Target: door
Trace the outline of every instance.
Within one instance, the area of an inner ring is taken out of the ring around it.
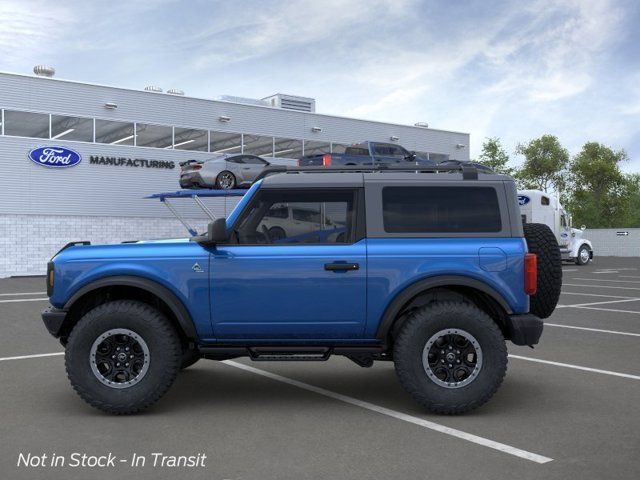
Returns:
[[[314,339],[353,339],[362,337],[366,315],[366,245],[362,212],[361,189],[342,189],[273,190],[261,189],[235,223],[233,243],[216,246],[211,255],[211,304],[214,333],[217,339],[260,339],[296,341]]]
[[[374,144],[375,156],[375,164],[392,165],[408,165],[408,157],[410,157],[410,153],[400,146],[389,144]]]
[[[241,170],[242,171],[243,183],[252,183],[260,172],[269,164],[267,162],[259,157],[252,155],[245,155],[241,157],[242,161]]]

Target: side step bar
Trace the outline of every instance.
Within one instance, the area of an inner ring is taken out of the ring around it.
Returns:
[[[257,347],[248,349],[251,360],[256,361],[324,361],[328,360],[332,353],[331,348],[325,347],[307,347],[303,348],[299,347]]]
[[[333,355],[343,355],[363,367],[368,367],[372,365],[374,360],[391,360],[383,345],[367,346],[288,346],[281,345],[253,346],[208,345],[198,347],[201,354],[207,359],[221,360],[242,357],[248,357],[253,361],[326,361]]]

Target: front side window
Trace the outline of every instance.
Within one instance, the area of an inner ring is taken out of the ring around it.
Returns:
[[[239,244],[340,244],[351,243],[354,221],[354,190],[339,190],[295,191],[265,190],[259,193],[257,198],[239,221],[239,226],[236,230],[237,239]]]
[[[384,230],[389,233],[413,233],[417,234],[434,233],[499,233],[502,229],[500,210],[496,190],[491,187],[455,187],[384,187],[382,193]]]
[[[388,156],[400,158],[405,158],[409,153],[401,147],[394,145],[376,144],[374,148],[376,155],[383,156]]]

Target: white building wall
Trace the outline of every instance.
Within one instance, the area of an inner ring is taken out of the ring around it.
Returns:
[[[584,237],[592,242],[594,251],[594,257],[603,256],[636,257],[640,256],[640,228],[619,228],[617,229],[588,229],[585,233]]]

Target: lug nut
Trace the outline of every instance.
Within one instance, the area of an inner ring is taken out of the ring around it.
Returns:
[[[134,358],[134,355],[130,355],[130,358]]]
[[[128,351],[131,349],[128,347],[126,347],[125,350]]]
[[[115,366],[118,366],[119,368],[120,364],[119,362],[115,364],[117,365]]]
[[[111,355],[113,356],[110,358],[115,359],[115,355]]]
[[[451,364],[447,365],[450,367],[448,368],[452,368],[453,365]]]
[[[461,363],[460,360],[457,360],[456,363],[459,363],[457,364]]]
[[[452,346],[449,346],[449,350],[452,350]]]
[[[129,367],[129,363],[125,363],[125,366],[128,367]]]

